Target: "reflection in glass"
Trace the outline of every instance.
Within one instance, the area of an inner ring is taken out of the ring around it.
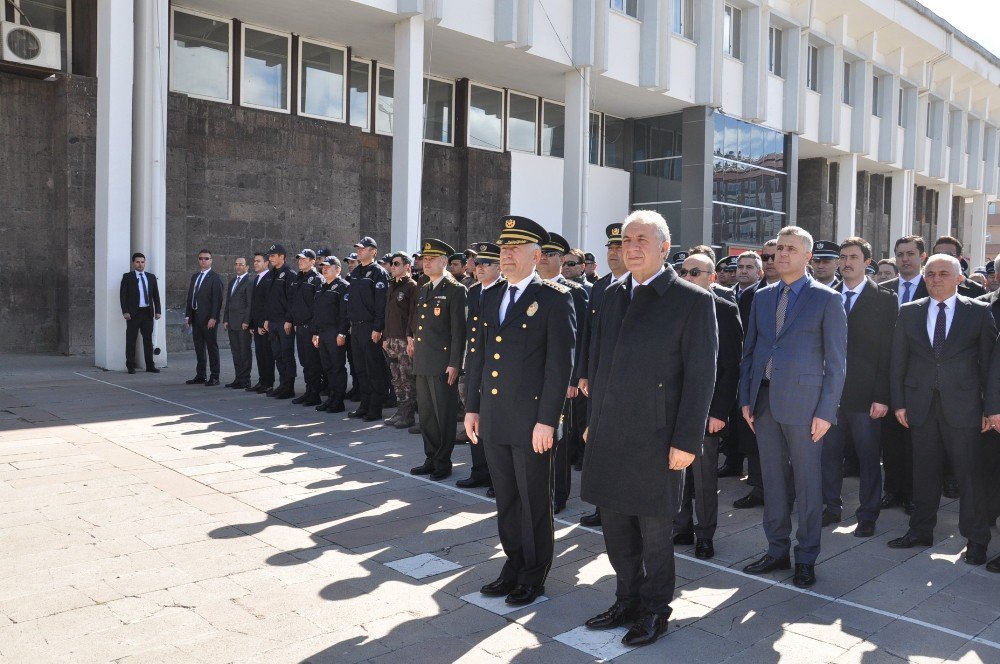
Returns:
[[[378,72],[377,93],[375,111],[375,128],[378,133],[392,134],[394,90],[394,71],[380,66]]]
[[[329,119],[342,120],[344,111],[344,80],[345,54],[343,50],[312,43],[302,40],[300,44],[301,62],[301,112]]]
[[[61,68],[65,72],[68,67],[67,10],[67,0],[19,0],[20,12],[15,12],[20,23],[44,30],[60,34]]]
[[[565,111],[563,106],[555,103],[543,101],[542,149],[541,154],[547,156],[564,157]]]
[[[369,127],[370,63],[363,61],[352,61],[349,77],[350,99],[350,124],[367,131]]]
[[[230,100],[230,67],[229,62],[230,22],[175,11],[172,44],[172,56],[170,64],[172,90],[196,96],[226,101]]]
[[[600,113],[591,112],[589,116],[590,117],[589,130],[589,163],[596,165],[600,165],[601,131]]]
[[[246,104],[261,107],[288,110],[288,53],[290,36],[278,35],[245,27],[244,34],[242,90],[242,101]]]
[[[537,99],[514,93],[510,93],[508,115],[508,150],[535,153],[536,143]]]
[[[468,143],[470,147],[483,148],[493,150],[502,150],[502,122],[503,92],[471,84],[470,89],[469,114],[469,130]]]
[[[453,94],[454,83],[424,78],[424,139],[442,143],[451,143]]]
[[[626,127],[625,120],[611,116],[605,115],[604,142],[604,162],[606,167],[625,168],[625,131]]]
[[[672,159],[638,162],[634,164],[632,176],[632,199],[635,205],[640,205],[681,200],[681,184],[682,164],[680,158]]]

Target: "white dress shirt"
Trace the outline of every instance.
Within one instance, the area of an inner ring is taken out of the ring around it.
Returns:
[[[662,266],[657,272],[648,279],[640,283],[636,282],[634,277],[630,272],[623,275],[622,280],[628,279],[629,291],[630,300],[634,295],[634,290],[637,285],[648,285],[658,277],[666,270]]]
[[[904,280],[900,277],[899,285],[897,294],[898,302],[901,305],[909,301],[916,299],[915,294],[923,276],[919,274],[908,281]],[[909,300],[905,301],[903,299],[906,282],[911,284],[909,291]]]
[[[139,304],[140,308],[151,306],[150,305],[146,298],[146,290],[148,290],[148,280],[145,276],[144,272],[133,270],[136,276],[139,292]],[[146,289],[143,288],[143,284],[145,281]]]
[[[504,321],[507,309],[511,303],[511,299],[509,292],[511,288],[517,288],[513,298],[515,302],[523,295],[525,289],[531,282],[535,275],[533,271],[528,277],[516,283],[508,285],[508,290],[505,292],[501,301],[499,313],[499,320],[501,323]]]
[[[232,297],[232,295],[235,291],[241,282],[245,275],[246,274],[242,275],[237,275],[232,287],[230,294]]]
[[[853,309],[857,302],[861,293],[864,289],[867,283],[867,279],[862,279],[860,283],[856,287],[852,288],[847,287],[846,283],[843,284],[842,299],[846,307],[847,303],[847,298],[846,293],[851,292],[855,294],[851,297],[850,308]]]
[[[255,285],[259,285],[262,279],[267,275],[268,271],[269,270],[265,270],[257,274],[257,278],[255,284]]]
[[[928,339],[933,347],[934,333],[936,326],[939,308],[938,301],[932,298],[929,301],[927,320]],[[957,299],[957,293],[944,301],[946,306],[945,313],[945,337],[947,338],[954,316]]]

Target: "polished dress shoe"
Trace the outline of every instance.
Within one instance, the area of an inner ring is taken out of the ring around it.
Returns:
[[[481,587],[480,593],[486,596],[496,597],[509,595],[517,585],[516,581],[508,581],[501,578]]]
[[[765,505],[763,497],[758,495],[755,491],[752,491],[745,496],[734,501],[733,507],[737,509],[743,509],[752,508]]]
[[[321,402],[321,398],[319,394],[318,390],[312,390],[306,392],[304,401],[301,402],[302,405],[307,407],[312,406],[318,406]]]
[[[987,559],[987,548],[985,545],[969,542],[968,541],[964,560],[968,564],[977,566],[986,563]]]
[[[960,496],[958,483],[956,477],[947,477],[943,480],[942,487],[942,494],[945,498],[952,499],[958,499]]]
[[[274,393],[274,398],[281,400],[293,398],[295,395],[294,388],[290,387],[280,388]]]
[[[512,606],[524,606],[532,603],[540,596],[544,593],[544,585],[529,585],[519,584],[506,596],[505,603]]]
[[[231,382],[224,385],[224,387],[229,388],[234,388],[239,386],[240,384],[239,382],[235,380]]]
[[[742,477],[742,468],[734,464],[724,463],[718,468],[717,477],[721,478],[728,477]]]
[[[989,572],[994,573],[1000,573],[1000,554],[987,563],[987,564],[985,569]]]
[[[490,486],[487,490],[485,495],[489,498],[494,498],[495,500],[496,495],[495,490],[493,486]]]
[[[553,501],[553,514],[559,514],[565,509],[566,505],[565,501]]]
[[[262,386],[263,385],[259,382],[255,384],[245,388],[245,391],[250,392],[257,392]]]
[[[453,470],[449,469],[442,469],[436,470],[430,474],[430,479],[436,481],[440,481],[446,479],[451,476]]]
[[[239,382],[234,385],[233,389],[237,389],[242,390],[248,388],[249,384],[248,382]]]
[[[813,564],[797,563],[795,566],[795,572],[793,578],[793,583],[796,587],[803,588],[807,588],[812,586],[816,583],[816,578]]]
[[[714,547],[713,540],[708,538],[698,538],[695,549],[695,554],[696,558],[705,560],[714,557]]]
[[[127,371],[128,374],[135,374],[136,372],[135,368],[128,368]]]
[[[872,537],[875,532],[875,521],[859,521],[854,532],[855,537],[863,538]]]
[[[254,390],[258,394],[266,394],[274,388],[270,385],[262,385]]]
[[[184,382],[188,385],[203,384],[207,381],[204,377],[195,377]]]
[[[581,525],[591,527],[598,527],[602,525],[600,512],[598,508],[594,513],[581,516],[579,521]]]
[[[415,475],[429,475],[433,473],[434,469],[433,464],[425,463],[421,465],[410,469],[410,474]]]
[[[695,544],[695,535],[691,532],[686,533],[678,533],[673,536],[673,544],[681,546],[690,545]]]
[[[880,505],[881,509],[889,509],[904,506],[904,500],[895,494],[887,492],[883,496]]]
[[[203,384],[207,387],[216,386],[220,385],[219,379],[215,378],[211,378]]]
[[[669,613],[659,614],[645,612],[635,621],[621,641],[624,645],[632,647],[640,647],[654,643],[668,628]]]
[[[790,560],[787,556],[780,558],[775,558],[766,554],[753,563],[749,564],[743,568],[743,571],[749,574],[766,574],[778,570],[787,570],[791,568]]]
[[[361,419],[365,422],[372,422],[381,421],[383,418],[381,412],[373,412],[364,415]]]
[[[590,629],[597,630],[611,629],[619,627],[626,624],[633,623],[638,619],[640,613],[638,605],[627,603],[618,599],[610,608],[585,622],[585,626]]]
[[[273,398],[277,395],[279,391],[278,389],[273,387],[269,387],[265,392],[265,396],[272,398]]]
[[[351,418],[361,419],[366,416],[366,412],[359,408],[348,413],[348,417]]]
[[[292,399],[291,403],[297,405],[302,404],[309,398],[310,394],[310,389],[303,393],[303,394],[293,399]]]
[[[471,476],[467,478],[459,480],[455,483],[457,487],[464,488],[476,488],[490,485],[491,483],[489,478],[478,478]]]
[[[840,522],[842,517],[828,512],[824,512],[822,516],[822,527],[826,527]]]
[[[928,536],[922,537],[908,532],[904,536],[888,541],[887,547],[897,549],[906,549],[919,546],[928,547],[933,546],[933,536]]]
[[[160,373],[160,369],[159,369],[155,367],[150,367],[152,368],[147,368],[145,371],[149,373]]]
[[[347,411],[343,400],[339,400],[334,402],[326,408],[326,412],[333,413],[339,413]]]

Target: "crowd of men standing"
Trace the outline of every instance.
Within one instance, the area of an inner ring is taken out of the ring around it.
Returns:
[[[800,227],[785,227],[761,249],[719,259],[705,244],[671,254],[668,223],[656,212],[638,211],[606,228],[608,274],[597,276],[595,259],[527,217],[502,217],[496,240],[478,242],[462,253],[436,238],[425,239],[419,252],[379,254],[376,240],[364,236],[342,260],[327,250],[302,249],[290,269],[280,243],[253,255],[252,267],[239,257],[227,285],[212,267],[212,252],[202,249],[187,292],[185,326],[193,336],[198,365],[189,385],[218,386],[220,373],[218,325],[228,332],[236,378],[226,386],[338,414],[357,401],[349,417],[382,422],[384,408],[397,408],[385,424],[423,435],[424,461],[410,471],[439,481],[451,476],[455,442],[472,442],[472,467],[459,487],[486,487],[497,502],[499,535],[507,559],[499,578],[481,590],[512,605],[528,605],[541,595],[553,554],[553,515],[566,507],[574,469],[582,471],[581,498],[597,508],[580,522],[601,527],[618,582],[615,605],[586,623],[593,630],[629,625],[627,645],[650,644],[666,631],[675,584],[673,547],[694,544],[697,558],[712,559],[718,516],[718,479],[745,475],[750,491],[733,504],[738,509],[761,507],[768,551],[743,570],[754,575],[794,568],[793,584],[811,588],[824,529],[845,519],[841,494],[844,476],[859,475],[860,487],[854,537],[872,537],[881,509],[902,508],[911,516],[906,533],[887,542],[893,549],[932,545],[941,494],[959,499],[959,531],[967,541],[964,561],[1000,573],[1000,555],[987,563],[990,528],[1000,514],[1000,359],[995,321],[1000,314],[996,261],[966,277],[961,241],[939,237],[929,257],[922,236],[898,238],[892,259],[873,261],[870,243],[856,236],[839,243],[816,241]],[[158,286],[139,253],[121,285],[128,373],[135,373],[136,336],[143,335],[146,371],[155,371],[151,340],[152,322],[162,314]],[[295,382],[301,365],[305,389],[297,396]],[[794,551],[791,544],[793,506],[797,517]]]

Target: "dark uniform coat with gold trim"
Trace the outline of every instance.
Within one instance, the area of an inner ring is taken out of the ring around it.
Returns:
[[[430,281],[420,287],[417,296],[415,313],[412,319],[414,344],[413,371],[414,376],[431,376],[444,373],[447,367],[451,366],[461,369],[466,341],[466,330],[465,323],[467,290],[447,272],[435,288]]]

